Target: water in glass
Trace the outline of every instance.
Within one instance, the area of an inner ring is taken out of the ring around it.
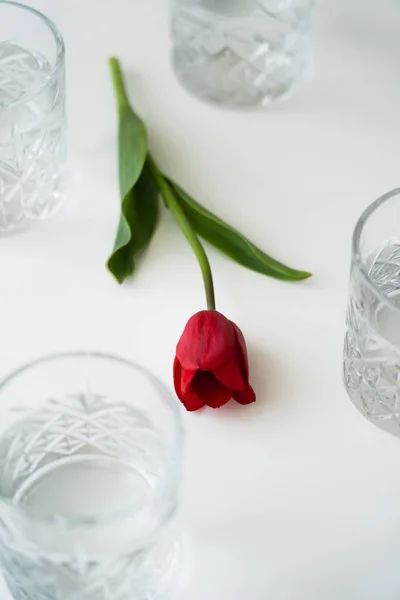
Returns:
[[[20,3],[7,0],[1,0],[0,5],[0,231],[10,230],[24,220],[41,219],[47,218],[57,210],[65,196],[66,186],[65,170],[66,148],[65,123],[65,57],[63,40],[55,25],[44,15],[32,8]]]
[[[17,419],[1,432],[0,442],[0,557],[4,575],[15,600],[162,600],[170,591],[179,558],[179,548],[176,518],[175,477],[179,470],[178,463],[174,465],[175,471],[168,480],[165,461],[170,454],[169,442],[144,410],[125,394],[126,399],[118,392],[112,396],[85,391],[74,394],[54,395],[34,408],[20,404],[12,409]]]
[[[356,265],[353,266],[350,287],[344,354],[344,381],[351,399],[358,409],[372,422],[393,433],[400,434],[400,239],[391,239],[381,244],[369,253],[365,260],[365,268],[372,286],[360,272]]]
[[[64,86],[61,80],[47,86],[52,69],[45,57],[39,54],[34,54],[20,46],[3,41],[0,45],[0,229],[10,229],[24,218],[44,218],[53,214],[60,204],[65,194],[65,177],[64,166],[66,155],[66,149],[64,119]],[[25,99],[30,90],[44,88],[29,99]]]
[[[177,76],[188,89],[201,98],[229,106],[266,105],[289,95],[306,73],[310,60],[310,42],[309,35],[310,19],[314,0],[172,0],[172,27],[173,61]]]

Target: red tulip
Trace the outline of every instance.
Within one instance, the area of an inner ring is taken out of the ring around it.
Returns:
[[[219,408],[228,402],[232,397],[241,404],[249,404],[255,401],[255,394],[249,383],[248,362],[246,344],[242,333],[236,325],[220,313],[214,310],[206,310],[197,313],[190,318],[177,345],[174,367],[174,384],[177,395],[188,411],[195,411],[206,405],[212,408]]]

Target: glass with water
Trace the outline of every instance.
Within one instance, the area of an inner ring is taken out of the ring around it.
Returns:
[[[160,382],[146,370],[123,359],[94,353],[54,355],[25,366],[0,383],[0,560],[4,576],[15,600],[159,600],[171,597],[179,570],[180,548],[176,515],[182,444],[182,431],[178,404]]]
[[[173,61],[177,77],[187,89],[203,99],[228,106],[249,106],[266,105],[289,96],[308,72],[311,54],[311,47],[309,33],[314,0],[172,0],[172,31]]]
[[[62,203],[66,189],[65,167],[66,151],[65,128],[65,57],[63,40],[55,25],[42,14],[22,4],[0,0],[0,231],[11,229],[26,219],[41,219],[52,215]]]
[[[400,188],[386,194],[371,205],[360,218],[353,235],[351,277],[347,316],[347,327],[344,349],[344,380],[349,396],[357,408],[369,421],[390,432],[400,436]]]

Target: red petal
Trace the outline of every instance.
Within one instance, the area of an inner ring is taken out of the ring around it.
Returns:
[[[248,385],[243,392],[234,392],[233,397],[237,402],[243,405],[251,404],[252,403],[256,401],[256,397],[254,391],[250,385]]]
[[[201,311],[190,318],[177,345],[176,356],[183,367],[190,370],[199,369],[203,371],[210,371],[215,369],[224,364],[234,352],[236,339],[234,329],[230,321],[220,313],[216,311]]]
[[[181,382],[182,368],[177,358],[175,357],[173,369],[173,376],[175,391],[179,399],[183,402],[183,395],[181,387]]]
[[[182,366],[181,377],[181,386],[182,392],[184,395],[188,392],[192,382],[198,370],[192,370],[184,369]]]
[[[193,390],[189,389],[184,389],[185,384],[188,378],[187,374],[183,371],[182,367],[177,358],[175,358],[174,365],[174,385],[176,393],[179,399],[188,411],[194,411],[199,409],[203,407],[204,403],[197,395]]]
[[[206,372],[198,371],[192,383],[192,390],[194,390],[199,398],[208,406],[212,408],[219,408],[228,402],[231,398],[233,393],[233,389],[225,386],[216,379],[212,372]]]
[[[225,386],[238,391],[243,391],[247,382],[244,378],[242,357],[239,349],[228,359],[228,360],[224,365],[213,370],[213,373],[218,380]]]
[[[245,379],[248,380],[249,374],[248,359],[246,343],[243,334],[239,328],[235,323],[231,322],[231,324],[233,327],[236,339],[237,345],[240,351],[242,357],[244,372],[245,370]]]
[[[191,411],[196,411],[204,407],[205,405],[203,401],[194,393],[191,392],[190,395],[186,395],[183,401],[182,402],[186,409],[188,411],[193,412]]]

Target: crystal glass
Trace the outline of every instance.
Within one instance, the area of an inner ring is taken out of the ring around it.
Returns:
[[[66,151],[65,128],[65,61],[63,40],[55,25],[41,13],[22,4],[0,0],[0,231],[9,230],[25,219],[45,218],[53,214],[60,205],[65,195],[65,165]]]
[[[350,289],[347,316],[347,327],[344,349],[344,380],[349,396],[359,411],[373,423],[390,432],[400,435],[400,188],[386,194],[373,203],[360,217],[353,235]]]
[[[186,88],[201,98],[227,106],[248,106],[267,105],[288,96],[304,77],[308,69],[311,54],[309,32],[314,0],[172,0],[172,28],[173,62],[178,78]]]
[[[3,573],[15,600],[148,600],[169,598],[176,578],[180,549],[176,515],[182,444],[182,431],[178,404],[160,382],[146,370],[125,360],[110,356],[88,352],[57,355],[31,363],[7,377],[0,385],[0,560]]]

